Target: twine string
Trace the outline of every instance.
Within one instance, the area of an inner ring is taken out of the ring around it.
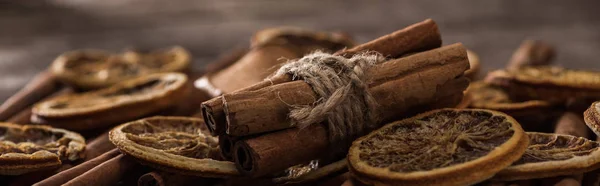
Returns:
[[[320,98],[311,105],[296,105],[291,111],[289,117],[292,121],[292,125],[303,128],[326,121],[328,130],[329,140],[332,145],[349,146],[353,139],[362,135],[377,123],[377,117],[373,114],[374,109],[378,104],[368,91],[367,76],[365,72],[374,65],[382,62],[386,59],[380,54],[375,52],[369,52],[357,54],[350,58],[346,58],[318,51],[299,59],[290,61],[279,69],[275,75],[289,74],[293,76],[293,79],[300,79],[306,82]]]

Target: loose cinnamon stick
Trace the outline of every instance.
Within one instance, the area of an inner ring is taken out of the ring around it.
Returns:
[[[20,90],[15,94],[6,100],[0,107],[0,121],[5,121],[14,115],[32,105],[36,102],[53,93],[59,89],[61,85],[54,77],[51,73],[47,71],[43,71],[37,75],[28,83]]]
[[[138,180],[138,186],[186,186],[205,185],[209,185],[215,182],[217,180],[208,178],[198,177],[162,172],[155,171],[142,175]]]
[[[376,111],[383,123],[435,108],[453,107],[461,101],[463,92],[468,84],[468,79],[461,74],[469,67],[464,47],[460,44],[455,44],[384,63],[381,67],[377,67],[377,74],[371,84],[369,90],[380,106]],[[241,173],[252,176],[260,176],[279,171],[291,166],[317,159],[327,153],[329,148],[327,130],[323,125],[315,124],[303,129],[292,128],[267,134],[237,142],[234,148],[234,160]],[[285,118],[290,107],[276,97],[261,97],[269,94],[256,94],[252,95],[246,95],[249,100],[263,100],[255,103],[253,109],[244,111],[255,112],[255,119],[264,123],[269,123],[279,118],[278,122],[286,122]],[[264,88],[276,92],[284,91],[290,87],[295,88],[297,95],[289,96],[290,98],[309,97],[302,94],[312,93],[310,87],[304,86],[302,81],[294,81]],[[275,104],[277,109],[270,109],[263,106]],[[246,120],[238,123],[243,124],[252,121]],[[304,104],[311,104],[310,100]],[[240,115],[237,111],[234,115]],[[274,127],[279,123],[273,123]],[[289,102],[294,100],[283,100]],[[232,109],[230,104],[228,109]]]
[[[99,165],[121,154],[115,147],[114,149],[107,152],[90,160],[76,166],[68,170],[59,173],[55,175],[37,183],[33,185],[35,186],[61,185],[66,183],[70,180],[81,175]]]
[[[367,43],[349,49],[336,52],[337,55],[350,56],[358,52],[367,51],[375,51],[392,58],[409,53],[423,51],[439,47],[441,44],[441,37],[436,23],[429,18],[423,22],[417,23],[403,29],[379,38]],[[202,104],[202,108],[203,116],[209,129],[213,135],[217,135],[224,134],[227,129],[227,122],[225,117],[222,98],[216,97]],[[257,90],[269,86],[287,82],[292,80],[290,76],[285,75],[271,78],[270,81],[264,81],[237,92]]]
[[[13,123],[20,124],[31,124],[31,123],[30,119],[32,114],[31,110],[33,106],[34,105],[31,105],[26,108],[10,118],[6,121]],[[65,95],[70,94],[74,91],[73,90],[69,88],[64,88],[43,99],[44,100],[48,100],[56,97]]]
[[[116,148],[113,143],[112,144],[109,140],[108,133],[110,131],[106,131],[89,142],[86,146],[84,162],[86,162],[106,153]]]
[[[582,114],[578,114],[571,112],[565,112],[559,119],[555,127],[554,133],[561,134],[571,135],[579,137],[590,138],[589,133],[589,129],[586,124],[585,124],[581,115]]]
[[[2,185],[15,186],[29,186],[41,180],[45,179],[50,176],[57,174],[61,172],[69,169],[73,167],[73,165],[65,163],[66,164],[61,165],[58,169],[45,171],[38,172],[34,172],[17,176],[18,177],[14,177],[12,181],[10,181],[10,184],[4,184]]]
[[[520,46],[514,53],[507,66],[507,69],[515,69],[519,68],[523,66],[530,66],[547,65],[552,61],[555,56],[555,51],[554,47],[548,44],[541,41],[531,40],[524,40]]]
[[[464,47],[460,44],[455,44],[436,49],[411,55],[407,57],[388,61],[370,68],[365,74],[369,75],[368,83],[369,91],[380,106],[375,112],[384,122],[394,120],[400,111],[407,111],[405,105],[415,106],[410,102],[419,100],[411,100],[402,95],[415,95],[414,99],[421,98],[431,98],[439,87],[434,86],[426,87],[415,87],[423,85],[414,82],[424,82],[429,81],[437,85],[441,85],[448,80],[461,75],[468,66],[468,62]],[[240,91],[222,96],[227,126],[227,134],[234,136],[244,136],[278,130],[293,127],[288,117],[292,105],[311,105],[319,98],[308,84],[303,81],[292,81],[267,87],[253,91]],[[444,71],[437,71],[441,68],[448,69]]]
[[[140,167],[135,161],[121,154],[109,160],[104,162],[84,173],[74,178],[63,185],[64,186],[75,186],[84,185],[93,186],[114,185],[125,176],[128,172]]]

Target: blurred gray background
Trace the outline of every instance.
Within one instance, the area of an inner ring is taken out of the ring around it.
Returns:
[[[257,30],[271,26],[290,25],[315,29],[347,32],[361,43],[431,17],[439,24],[445,45],[460,41],[478,54],[482,60],[484,71],[502,67],[522,40],[528,38],[544,40],[556,46],[558,51],[557,64],[574,68],[600,69],[600,15],[599,11],[600,1],[575,1],[553,0],[524,1],[512,0],[459,0],[437,1],[430,0],[366,1],[353,0],[339,1],[274,1],[260,0],[254,1],[214,0],[107,0],[101,1],[81,0],[27,1],[0,1],[0,101],[5,100],[28,82],[34,75],[48,66],[55,57],[64,51],[85,48],[96,48],[117,51],[127,47],[156,48],[174,45],[181,45],[188,48],[194,56],[194,67],[200,68],[214,60],[219,54],[241,44],[247,44],[250,36]]]

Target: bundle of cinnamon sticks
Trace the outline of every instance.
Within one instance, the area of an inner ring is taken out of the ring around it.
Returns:
[[[219,135],[222,143],[221,148],[225,158],[233,158],[239,171],[247,176],[256,177],[274,174],[291,166],[317,159],[328,161],[341,157],[328,155],[338,148],[329,143],[327,128],[324,123],[311,125],[305,128],[298,128],[292,125],[288,116],[292,107],[304,105],[311,105],[320,99],[307,83],[290,75],[279,75],[247,88],[217,97],[202,103],[202,114],[213,135]],[[388,60],[371,68],[366,73],[368,77],[368,92],[377,100],[378,106],[374,111],[378,117],[379,124],[395,120],[428,110],[436,108],[453,107],[462,99],[463,91],[470,81],[462,75],[469,67],[466,50],[460,43],[441,47],[441,38],[436,24],[431,19],[421,22],[361,45],[349,49],[336,52],[335,55],[347,57],[369,51],[374,51],[386,56]]]

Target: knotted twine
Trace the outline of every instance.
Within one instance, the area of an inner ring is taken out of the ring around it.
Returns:
[[[378,122],[374,112],[377,102],[368,91],[367,76],[365,72],[374,65],[382,62],[386,59],[380,54],[375,52],[369,52],[357,54],[350,58],[347,58],[317,51],[296,60],[291,60],[277,71],[275,76],[279,75],[288,74],[292,75],[294,80],[301,79],[311,86],[313,90],[320,98],[311,105],[294,105],[289,115],[293,125],[302,129],[314,124],[319,124],[326,120],[330,145],[344,149],[348,147],[354,139],[363,135]]]

